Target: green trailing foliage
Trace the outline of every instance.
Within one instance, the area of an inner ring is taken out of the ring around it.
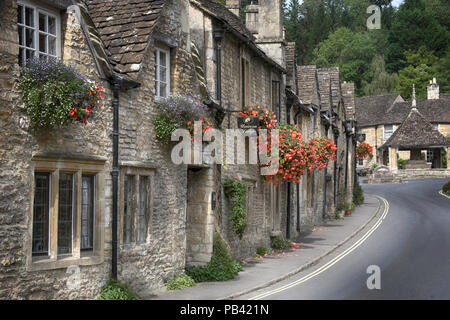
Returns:
[[[407,164],[409,160],[405,159],[403,159],[399,158],[397,162],[398,168],[399,169],[405,169],[405,165]]]
[[[186,274],[196,282],[225,281],[233,279],[237,276],[239,272],[243,270],[242,264],[231,257],[226,246],[217,234],[214,236],[213,255],[209,263],[205,266],[194,266],[186,269]]]
[[[450,195],[450,181],[444,185],[442,189],[444,194]]]
[[[353,189],[353,202],[355,206],[361,205],[364,201],[364,193],[360,185],[359,186],[359,182],[356,182]]]
[[[116,280],[110,279],[102,290],[99,296],[98,295],[98,300],[139,300],[140,298],[136,293],[131,292],[127,285],[123,284]]]
[[[271,240],[271,246],[273,249],[280,250],[285,250],[290,248],[291,246],[291,242],[289,239],[282,237],[278,237],[278,236],[276,237],[272,237]]]
[[[272,254],[272,252],[269,248],[263,247],[262,246],[257,248],[257,253],[259,256],[270,255]]]
[[[241,240],[248,224],[247,222],[246,207],[246,187],[245,183],[237,179],[225,179],[223,183],[225,195],[231,199],[231,207],[230,220],[233,222],[232,229],[239,237]]]
[[[187,287],[195,286],[195,281],[189,276],[185,274],[184,275],[175,277],[167,282],[165,287],[169,290],[181,290]]]

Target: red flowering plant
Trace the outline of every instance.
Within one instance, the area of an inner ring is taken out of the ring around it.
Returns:
[[[239,113],[241,117],[258,117],[260,122],[260,127],[259,125],[258,130],[263,129],[275,129],[277,126],[277,121],[276,116],[272,111],[267,108],[262,108],[259,106],[255,106],[257,107],[248,107],[243,111]]]
[[[356,148],[356,156],[358,160],[362,160],[366,158],[370,155],[371,155],[373,151],[373,147],[371,146],[367,143],[363,142],[364,143],[360,143]]]
[[[201,141],[196,136],[199,131],[200,127],[202,132],[202,136],[208,136],[210,135],[210,131],[209,131],[212,127],[212,122],[207,117],[203,117],[196,121],[188,121],[187,124],[187,128],[189,131],[191,135],[191,141],[193,141],[195,136],[196,141]]]
[[[272,147],[278,146],[272,143],[271,129],[278,129],[276,115],[272,111],[267,108],[263,108],[259,106],[254,107],[248,107],[243,111],[238,114],[242,117],[257,117],[259,120],[259,125],[257,129],[258,132],[263,129],[267,130],[266,135],[267,138],[264,143],[259,134],[257,137],[257,150],[259,150],[260,156],[262,152],[267,152],[267,154],[270,154]],[[270,166],[270,164],[264,165],[260,163],[261,166]]]
[[[326,137],[318,138],[312,140],[309,144],[314,152],[314,167],[320,171],[327,167],[330,160],[336,161],[336,152],[337,148],[334,142],[330,139]]]
[[[53,58],[43,59],[28,59],[20,71],[19,86],[23,94],[24,103],[32,123],[34,127],[50,127],[54,125],[65,125],[73,121],[79,121],[87,124],[87,118],[92,115],[97,108],[101,108],[104,88],[97,82],[90,81],[83,75],[79,73],[71,66],[64,64],[61,60]]]
[[[304,142],[301,132],[297,126],[284,124],[279,127],[279,167],[277,173],[271,176],[264,176],[266,183],[272,182],[276,185],[282,181],[299,183],[302,175],[306,170],[310,171],[314,169],[314,161],[316,156],[312,146]]]
[[[316,168],[320,170],[325,168],[330,160],[336,161],[335,155],[337,148],[333,141],[325,137],[321,138],[315,139],[308,143],[304,141],[300,130],[296,125],[280,124],[277,123],[276,115],[268,109],[259,106],[247,108],[239,114],[243,117],[259,117],[259,122],[258,133],[263,129],[268,129],[266,139],[260,139],[260,133],[257,138],[259,154],[267,152],[270,157],[271,151],[275,148],[279,149],[278,170],[274,175],[268,175],[264,176],[266,183],[273,183],[276,185],[281,182],[294,182],[299,183],[302,175],[306,171],[311,171]],[[279,129],[279,141],[272,141],[271,129]],[[260,163],[260,167],[269,167],[272,163],[264,164]]]

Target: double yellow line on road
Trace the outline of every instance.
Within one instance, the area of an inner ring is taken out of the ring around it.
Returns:
[[[303,277],[279,288],[272,290],[266,292],[253,297],[248,300],[259,300],[274,294],[279,293],[283,291],[298,285],[316,276],[330,268],[336,263],[342,259],[353,251],[358,247],[379,227],[387,215],[389,208],[389,204],[387,200],[379,196],[374,196],[384,203],[384,209],[383,213],[375,224],[357,241],[354,244],[337,256],[318,269]],[[381,206],[376,210],[378,215]]]

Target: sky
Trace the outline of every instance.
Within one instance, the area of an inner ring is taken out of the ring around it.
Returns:
[[[403,0],[394,0],[392,3],[394,7],[398,7],[402,2],[403,4]]]

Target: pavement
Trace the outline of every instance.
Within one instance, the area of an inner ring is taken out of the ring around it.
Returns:
[[[235,279],[223,282],[208,282],[198,283],[193,287],[186,288],[182,290],[163,290],[145,299],[152,300],[225,300],[238,299],[245,295],[278,283],[307,269],[317,264],[360,233],[382,210],[383,204],[379,199],[366,193],[364,203],[355,209],[350,216],[346,216],[343,220],[327,220],[323,225],[314,227],[303,234],[296,242],[301,244],[298,249],[287,250],[280,254],[259,258],[245,259],[244,269]]]

